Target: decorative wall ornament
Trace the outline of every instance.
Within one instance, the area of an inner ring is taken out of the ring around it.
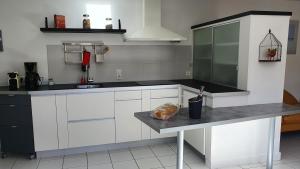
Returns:
[[[259,62],[276,62],[281,61],[282,49],[282,45],[281,43],[271,31],[271,29],[270,29],[268,34],[264,37],[263,41],[260,43],[259,50]]]

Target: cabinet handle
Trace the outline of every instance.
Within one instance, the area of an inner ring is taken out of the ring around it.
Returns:
[[[10,97],[14,97],[16,95],[11,94],[7,95]]]
[[[9,107],[13,108],[14,107],[16,106],[14,105],[9,105]]]
[[[17,128],[17,126],[11,126],[11,128]]]

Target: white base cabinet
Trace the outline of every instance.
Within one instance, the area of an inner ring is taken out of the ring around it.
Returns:
[[[185,141],[186,141],[197,150],[202,154],[205,155],[205,129],[195,129],[197,130],[193,130],[185,131]],[[197,96],[197,94],[186,90],[183,90],[183,107],[188,107],[188,99],[192,98]]]
[[[53,150],[58,149],[57,127],[57,123],[56,108],[55,96],[33,96],[32,98],[31,96],[32,111],[33,123],[34,137],[35,147],[35,151],[40,151]]]
[[[134,113],[137,112],[141,112],[141,100],[128,100],[126,101],[116,101],[115,104],[116,134],[116,141],[117,143],[142,140],[141,139],[141,121],[134,117]]]
[[[163,89],[159,91],[157,90],[155,90],[155,97],[159,96],[161,97],[165,95],[168,96],[174,96],[170,98],[151,98],[150,105],[151,103],[151,110],[153,110],[158,107],[162,105],[167,103],[171,103],[177,105],[179,105],[178,90],[179,89],[165,89],[167,90]],[[175,132],[176,133],[160,134],[159,133],[152,129],[151,130],[151,139],[161,138],[170,137],[174,137],[178,134]],[[177,92],[177,96],[173,93],[176,92]],[[150,94],[152,94],[151,97],[153,97],[153,93]]]
[[[85,121],[77,122],[73,122],[69,123],[68,127],[69,129],[69,146],[70,148],[75,147],[80,147],[96,145],[107,144],[115,143],[115,123],[114,119],[102,119],[104,120]]]

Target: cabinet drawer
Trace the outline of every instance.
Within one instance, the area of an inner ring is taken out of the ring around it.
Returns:
[[[105,92],[103,93],[95,93],[81,94],[67,95],[67,104],[68,120],[71,121],[86,120],[99,119],[106,118],[110,118],[114,117],[114,92]]]
[[[283,116],[283,120],[284,124],[289,124],[296,123],[300,124],[300,114],[297,114],[293,115]]]
[[[177,97],[179,96],[179,92],[178,88],[174,88],[170,89],[157,89],[151,90],[151,98],[160,98],[173,97]]]
[[[79,147],[96,145],[107,144],[115,143],[115,123],[114,119],[106,119],[104,120],[87,121],[77,122],[73,122],[68,124],[69,134],[69,147]]]
[[[4,152],[23,153],[33,153],[34,151],[34,146],[33,131],[32,126],[12,125],[10,126],[0,126],[0,131],[2,134],[1,140],[2,148],[1,150]]]
[[[29,105],[31,104],[30,100],[30,96],[28,95],[0,95],[0,105]]]
[[[0,125],[32,125],[32,119],[31,108],[30,106],[14,105],[0,105]]]
[[[134,100],[141,99],[141,90],[137,90],[135,91],[123,91],[115,92],[115,100]]]

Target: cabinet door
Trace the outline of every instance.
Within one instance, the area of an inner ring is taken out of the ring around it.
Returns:
[[[68,148],[68,121],[66,104],[66,95],[57,95],[56,98],[57,116],[58,135],[59,145],[59,149],[63,149]]]
[[[238,23],[231,23],[233,24],[229,24],[220,26],[214,28],[214,48],[213,67],[213,76],[212,80],[217,83],[235,87],[237,86],[237,71],[239,51],[239,30],[240,24]]]
[[[177,98],[160,98],[158,99],[151,99],[151,110],[153,110],[158,107],[166,103],[179,104],[179,99]],[[160,134],[155,131],[151,129],[151,139],[160,138],[171,137],[175,137],[177,133]]]
[[[129,100],[125,101],[116,101],[115,104],[115,109],[116,129],[116,142],[118,143],[123,142],[136,141],[141,140],[141,121],[134,117],[134,113],[137,112],[141,112],[141,100]]]
[[[91,120],[95,120],[105,118],[110,118],[114,117],[114,92],[105,92],[103,93],[93,93],[77,94],[67,95],[67,102],[68,120],[70,121]]]
[[[212,63],[213,37],[212,32],[212,28],[205,28],[203,29],[195,30],[194,32],[194,36],[193,57],[193,78],[197,80],[210,81],[211,79]]]
[[[33,124],[34,134],[35,150],[37,151],[54,150],[58,149],[58,137],[57,128],[56,113],[55,96],[32,96],[31,98],[32,108]]]
[[[100,120],[82,121],[72,122],[68,124],[69,134],[69,146],[70,148],[75,147],[94,146],[92,145],[110,144],[115,143],[115,123],[114,119],[102,119],[104,120]]]
[[[197,129],[195,130],[189,130],[185,131],[185,141],[186,141],[197,150],[204,155],[205,155],[205,129]],[[192,98],[197,96],[197,94],[192,92],[186,91],[184,89],[183,94],[183,105],[184,107],[188,107],[188,99]]]

